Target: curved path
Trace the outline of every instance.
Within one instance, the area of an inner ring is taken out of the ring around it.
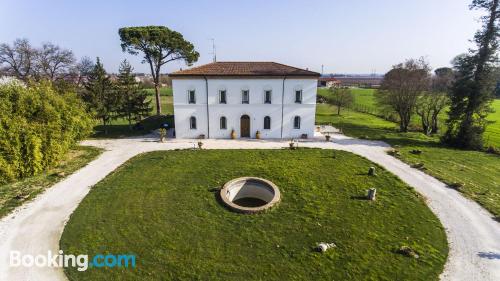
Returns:
[[[11,214],[0,220],[0,280],[66,280],[62,268],[42,267],[9,267],[9,252],[18,251],[23,254],[46,255],[49,250],[55,253],[59,250],[59,240],[65,224],[74,210],[89,191],[91,187],[130,158],[140,153],[157,150],[169,150],[183,148],[193,148],[197,141],[191,140],[174,140],[159,144],[154,139],[142,138],[131,139],[86,141],[82,144],[101,147],[107,149],[102,155],[88,165],[52,187],[32,201],[18,208]],[[423,195],[432,211],[438,216],[445,228],[450,246],[449,257],[440,280],[500,280],[500,224],[491,219],[491,215],[477,204],[463,197],[459,193],[432,177],[403,163],[385,153],[389,146],[382,142],[367,141],[349,138],[342,135],[334,135],[333,142],[310,141],[300,143],[300,146],[345,150],[365,157],[392,172]],[[289,146],[287,141],[239,140],[204,140],[204,149],[277,149]]]

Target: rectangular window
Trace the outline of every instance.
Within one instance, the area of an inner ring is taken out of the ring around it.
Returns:
[[[299,116],[295,116],[294,119],[294,129],[300,129],[301,118]]]
[[[242,93],[242,104],[249,104],[249,90],[243,90]]]
[[[227,102],[226,96],[226,92],[225,90],[221,90],[219,93],[219,100],[220,104],[226,104]]]
[[[188,103],[191,104],[195,104],[196,102],[195,90],[190,90],[188,93]]]
[[[302,103],[302,90],[296,90],[295,93],[295,103]]]
[[[264,103],[269,104],[271,104],[272,91],[268,90],[265,91],[265,96]]]

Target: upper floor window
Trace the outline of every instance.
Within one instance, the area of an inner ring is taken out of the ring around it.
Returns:
[[[249,104],[249,90],[242,90],[242,104]]]
[[[226,117],[222,116],[221,118],[220,116],[220,129],[224,130],[227,129],[227,121]]]
[[[226,90],[220,90],[219,93],[219,103],[221,104],[225,104],[227,103],[227,99]]]
[[[188,103],[191,104],[195,104],[196,102],[196,97],[195,90],[189,90],[188,93]]]
[[[196,129],[197,127],[196,117],[192,116],[190,118],[190,129]]]
[[[265,116],[264,119],[264,129],[268,130],[271,129],[271,118],[269,116]]]
[[[302,103],[302,90],[296,90],[295,93],[295,103]]]
[[[301,122],[301,118],[299,116],[295,116],[294,119],[294,129],[300,129]]]
[[[272,92],[271,90],[266,90],[264,94],[264,103],[269,104],[271,104]]]

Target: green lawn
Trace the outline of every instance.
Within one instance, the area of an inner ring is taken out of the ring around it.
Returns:
[[[352,88],[351,90],[355,97],[355,104],[362,106],[376,108],[376,104],[373,93],[376,91],[374,89],[356,88]],[[328,89],[324,88],[318,88],[318,95],[329,96],[330,94]]]
[[[333,151],[310,149],[293,150],[188,150],[146,153],[132,159],[94,187],[73,214],[64,231],[60,244],[66,254],[122,253],[136,254],[137,268],[91,268],[83,273],[69,267],[66,272],[70,280],[437,280],[445,262],[448,249],[444,230],[439,221],[425,205],[423,198],[393,175],[379,167],[377,177],[366,176],[367,168],[374,165],[365,159],[346,152]],[[268,212],[256,215],[244,215],[231,212],[217,201],[217,189],[229,180],[240,176],[254,176],[266,178],[274,182],[281,190],[282,202]],[[322,255],[311,248],[322,241],[335,243],[338,247]],[[419,253],[420,259],[407,257],[396,252],[402,245],[408,245]],[[378,201],[372,202],[360,199],[371,186],[378,189]]]
[[[164,87],[160,88],[160,95],[165,96],[172,96],[173,94],[172,88],[170,87]],[[150,95],[154,95],[155,91],[155,89],[153,88],[148,88],[144,90]]]
[[[467,196],[478,202],[495,215],[500,218],[500,157],[482,152],[450,149],[440,145],[438,137],[428,137],[419,132],[398,133],[396,124],[371,115],[343,109],[341,117],[335,114],[335,109],[326,105],[317,105],[317,123],[332,124],[336,127],[341,128],[346,135],[362,138],[378,140],[382,140],[396,147],[400,151],[402,160],[410,164],[424,164],[424,171],[436,177],[449,184],[460,184],[464,186],[459,190]],[[413,149],[424,151],[420,156],[410,153]]]
[[[493,107],[494,112],[489,115],[487,119],[489,122],[489,124],[485,133],[484,137],[486,145],[493,145],[500,148],[500,99],[496,99],[492,104],[492,109]]]
[[[63,179],[67,176],[78,170],[97,157],[101,152],[101,150],[97,148],[84,146],[76,146],[69,151],[64,159],[55,167],[39,175],[33,177],[27,178],[11,183],[3,185],[0,185],[0,217],[3,217],[15,208],[32,199],[41,192]]]
[[[368,89],[354,88],[353,91],[355,98],[353,109],[360,112],[366,112],[375,115],[384,115],[380,110],[374,97],[375,89]],[[484,136],[485,145],[487,146],[492,145],[500,148],[500,99],[495,99],[492,104],[492,108],[494,112],[489,114],[488,119],[489,123]],[[439,118],[442,130],[445,130],[445,122],[447,118],[446,110],[444,110],[440,113]],[[328,96],[329,94],[328,90],[323,88],[318,88],[318,95]],[[419,116],[415,115],[412,122],[413,126],[420,126]]]

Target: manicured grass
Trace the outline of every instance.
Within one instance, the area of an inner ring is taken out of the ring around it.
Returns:
[[[500,148],[500,99],[495,99],[492,104],[492,109],[495,111],[492,113],[490,113],[487,119],[489,122],[487,129],[484,135],[484,139],[487,146],[489,145],[493,145],[499,148]]]
[[[173,94],[172,88],[170,87],[161,87],[160,90],[160,95],[165,96],[172,96]],[[147,94],[153,95],[155,93],[155,89],[153,88],[148,88],[144,90],[149,93]]]
[[[448,249],[444,231],[439,221],[426,206],[423,199],[413,190],[393,175],[379,167],[377,177],[366,176],[368,167],[375,165],[365,159],[346,152],[310,149],[301,149],[296,151],[284,150],[188,150],[150,153],[141,155],[128,162],[93,188],[74,213],[64,231],[60,244],[65,253],[85,253],[91,256],[99,253],[136,254],[137,268],[91,268],[83,273],[69,267],[66,272],[70,280],[437,280],[447,256]],[[265,213],[256,215],[244,215],[231,212],[217,201],[217,189],[229,180],[240,176],[256,176],[272,180],[281,190],[282,200],[279,205]],[[322,255],[311,248],[322,241],[335,243],[338,247]],[[419,259],[404,256],[395,252],[403,245],[408,245],[420,253]],[[372,202],[360,199],[371,186],[378,189],[378,201]]]
[[[173,95],[172,88],[162,87],[164,88],[160,88],[160,99],[162,110],[162,114],[165,115],[169,115],[173,114]],[[154,89],[145,89],[148,93],[150,100],[151,100],[152,114],[156,114],[156,108],[155,93]]]
[[[355,104],[362,106],[375,108],[376,107],[376,103],[373,95],[375,91],[375,89],[356,88],[352,88],[351,91],[354,95],[355,97],[355,101],[354,99]],[[324,88],[318,88],[318,95],[329,96],[330,94],[328,89]]]
[[[410,164],[424,163],[424,171],[436,177],[449,184],[463,184],[460,192],[481,204],[493,214],[500,217],[500,157],[482,152],[450,149],[441,145],[438,136],[429,137],[417,132],[401,133],[397,132],[395,124],[372,115],[348,110],[342,111],[342,116],[337,116],[335,109],[326,105],[317,105],[317,122],[327,124],[329,123],[342,130],[345,134],[355,137],[378,140],[382,140],[396,147],[400,151],[402,160]],[[420,155],[416,155],[409,152],[413,150],[420,150],[424,152]]]
[[[420,145],[414,145],[412,146],[404,146],[398,149],[401,155],[400,158],[411,165],[419,164],[420,163],[424,165],[424,171],[452,186],[459,184],[459,191],[483,206],[500,219],[500,158],[499,156],[476,151],[466,151],[436,146]],[[423,151],[419,156],[410,152],[416,149]]]
[[[384,115],[380,110],[374,97],[375,89],[369,89],[353,88],[352,91],[355,97],[353,109],[358,111],[370,113],[374,115]],[[492,108],[495,112],[490,113],[487,119],[489,123],[484,134],[484,141],[486,146],[491,146],[500,147],[500,99],[495,99],[492,104]],[[443,132],[446,128],[445,123],[448,117],[446,108],[440,113],[439,117],[440,127]],[[412,122],[412,126],[421,127],[419,115],[414,115]],[[329,94],[328,90],[321,87],[318,91],[318,95],[328,96]]]
[[[101,153],[101,149],[84,146],[76,146],[69,151],[64,159],[55,167],[39,175],[3,185],[0,185],[0,218],[6,215],[15,208],[32,199],[41,192],[78,170],[97,157]]]

